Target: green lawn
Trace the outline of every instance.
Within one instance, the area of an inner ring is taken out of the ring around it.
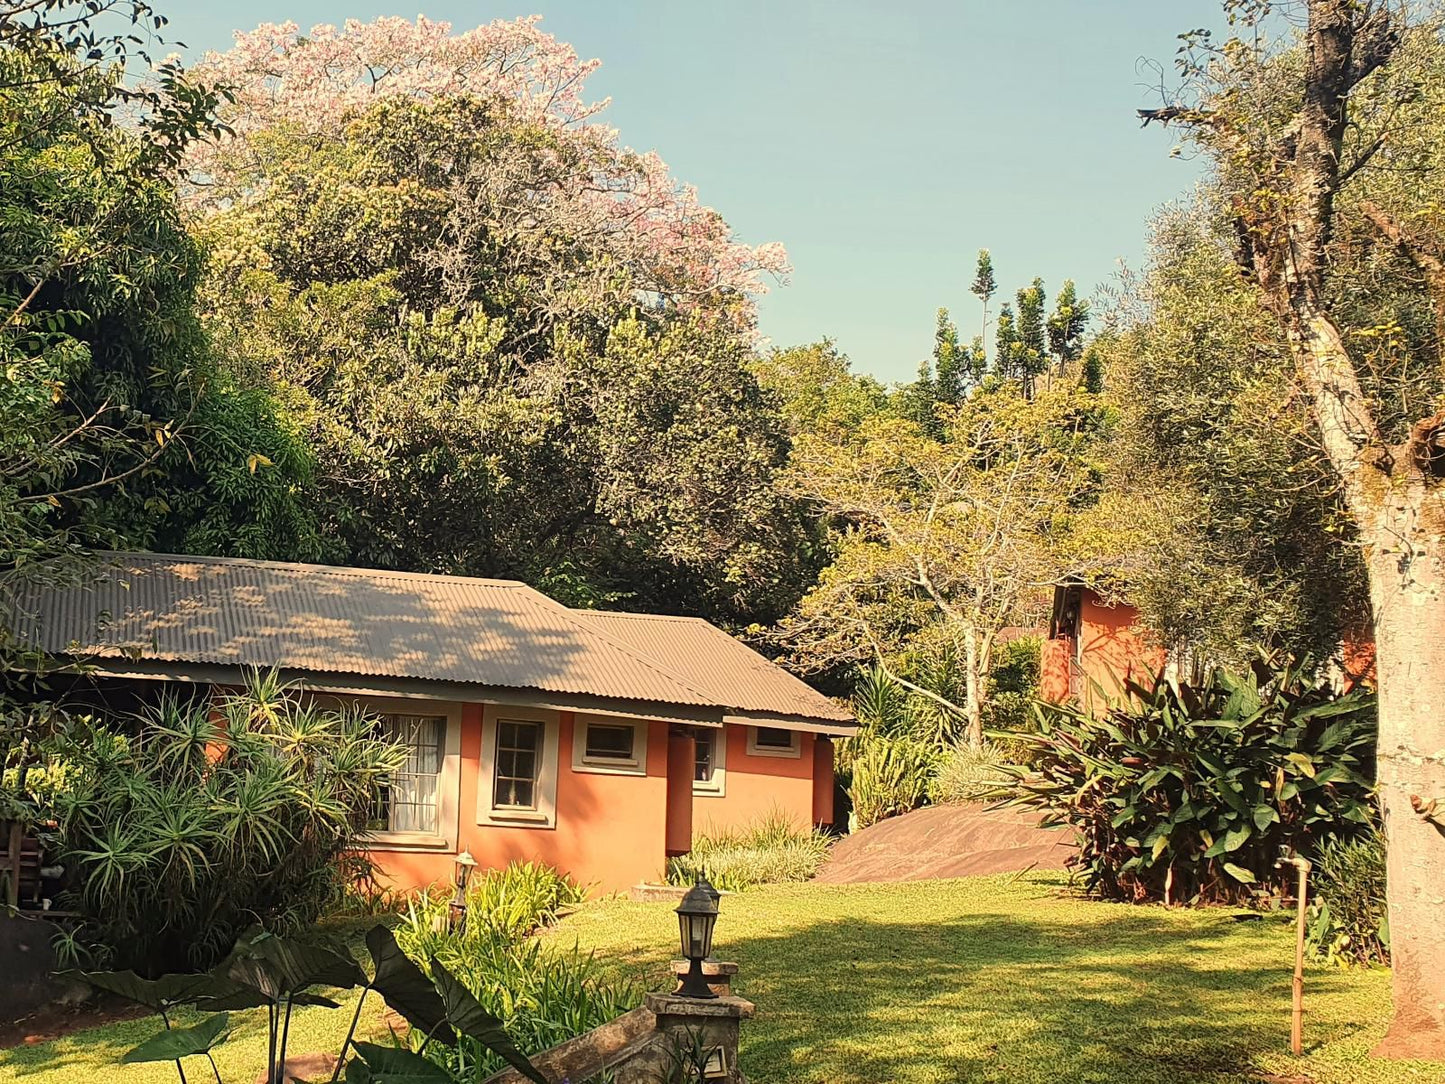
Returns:
[[[1301,1079],[1327,1084],[1437,1084],[1445,1079],[1445,1065],[1379,1063],[1366,1057],[1389,1015],[1389,975],[1384,971],[1313,970],[1306,976],[1306,1057],[1298,1062],[1287,1053],[1293,932],[1280,920],[1236,922],[1231,910],[1175,911],[1086,902],[1065,895],[1058,877],[1039,874],[1011,883],[1003,877],[904,884],[774,886],[723,899],[715,952],[740,964],[738,992],[756,1002],[757,1017],[744,1025],[742,1063],[751,1081],[843,1084],[921,1084],[1119,1081],[1153,1084]],[[675,917],[666,905],[610,901],[591,906],[564,922],[552,936],[577,940],[659,984],[677,936]]]
[[[1011,882],[1005,878],[858,886],[779,885],[724,898],[717,936],[718,954],[740,963],[739,991],[757,1003],[758,1016],[744,1026],[743,1067],[755,1084],[802,1081],[835,1084],[948,1084],[955,1082],[1242,1082],[1274,1079],[1327,1084],[1437,1084],[1445,1080],[1445,1065],[1379,1063],[1366,1057],[1388,1017],[1387,972],[1314,970],[1307,976],[1306,1058],[1297,1062],[1286,1053],[1292,935],[1282,922],[1237,922],[1226,909],[1189,912],[1088,903],[1067,896],[1057,876],[1035,875]],[[148,1033],[149,1022],[132,1022],[81,1033],[61,1041],[0,1053],[0,1082],[28,1084],[150,1084],[175,1080],[162,1066],[114,1066],[115,1056]],[[548,936],[589,947],[658,988],[676,941],[676,919],[668,905],[611,900],[586,906]],[[240,1036],[221,1049],[226,1084],[251,1084],[262,1068],[260,1021],[244,1019]],[[313,1008],[293,1024],[293,1051],[334,1050],[345,1030],[346,1013]],[[201,1061],[191,1071],[192,1084],[210,1080]]]

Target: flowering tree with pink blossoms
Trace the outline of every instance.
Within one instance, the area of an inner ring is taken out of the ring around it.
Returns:
[[[503,104],[514,122],[544,126],[561,145],[568,145],[590,168],[559,175],[558,183],[586,231],[619,235],[638,257],[672,269],[670,284],[680,301],[711,290],[755,295],[763,289],[766,277],[787,273],[787,254],[779,243],[751,247],[735,239],[721,216],[699,202],[695,189],[676,182],[656,152],[634,153],[618,145],[616,131],[594,120],[608,102],[587,102],[582,85],[600,62],[580,60],[573,48],[539,29],[537,16],[496,22],[454,36],[449,23],[384,17],[368,24],[349,19],[341,28],[321,24],[302,36],[296,23],[264,24],[250,33],[237,33],[235,46],[226,53],[208,53],[192,72],[195,78],[229,87],[235,98],[220,114],[234,135],[227,139],[194,147],[187,165],[193,183],[186,190],[192,207],[206,210],[251,198],[249,156],[253,139],[280,123],[315,136],[335,136],[361,113],[390,98],[426,102],[462,97]]]
[[[384,19],[299,33],[294,25],[261,27],[199,65],[195,77],[226,85],[233,99],[220,111],[230,135],[190,155],[184,202],[210,259],[203,295],[213,336],[240,380],[273,390],[318,458],[319,507],[338,562],[523,578],[567,600],[696,612],[738,623],[775,618],[803,591],[814,552],[801,510],[774,485],[789,446],[781,418],[753,376],[755,297],[787,264],[780,245],[747,246],[657,156],[625,149],[582,92],[593,67],[526,18],[453,35],[444,23]]]

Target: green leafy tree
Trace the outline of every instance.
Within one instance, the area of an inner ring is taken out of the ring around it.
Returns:
[[[1065,280],[1055,303],[1055,307],[1047,322],[1049,352],[1057,361],[1060,376],[1066,371],[1067,367],[1079,361],[1084,351],[1084,337],[1089,318],[1089,303],[1078,298],[1073,280],[1069,279]]]
[[[980,300],[982,309],[981,328],[981,337],[987,334],[989,323],[989,304],[996,291],[997,286],[990,253],[988,249],[980,249],[977,258],[975,278],[970,288],[971,292]]]

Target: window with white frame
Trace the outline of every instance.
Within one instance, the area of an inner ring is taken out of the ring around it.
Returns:
[[[378,719],[378,734],[386,741],[404,746],[407,751],[405,762],[383,782],[371,826],[376,831],[398,833],[417,833],[431,836],[440,835],[440,791],[447,720],[445,716],[398,714],[384,714]]]
[[[801,754],[800,734],[796,731],[779,728],[759,726],[749,728],[748,741],[748,755],[796,758]]]
[[[695,752],[693,793],[704,796],[723,796],[725,788],[725,760],[726,748],[725,733],[723,729],[699,728],[694,731]]]
[[[541,773],[541,750],[544,728],[540,722],[499,720],[497,727],[493,792],[493,807],[499,810],[514,810],[535,811],[538,807],[538,785]]]
[[[572,768],[576,771],[642,775],[646,772],[648,724],[643,721],[609,717],[593,718],[584,716],[577,719],[574,728]]]
[[[555,827],[558,765],[559,718],[556,712],[542,709],[486,706],[483,715],[482,740],[482,774],[477,791],[477,823],[537,828]]]

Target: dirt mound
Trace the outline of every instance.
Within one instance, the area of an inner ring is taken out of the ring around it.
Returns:
[[[827,883],[883,882],[946,878],[1021,871],[1029,868],[1062,869],[1074,850],[1068,831],[1038,828],[1038,816],[1010,810],[991,810],[977,803],[928,807],[883,821],[840,840],[815,880]]]

